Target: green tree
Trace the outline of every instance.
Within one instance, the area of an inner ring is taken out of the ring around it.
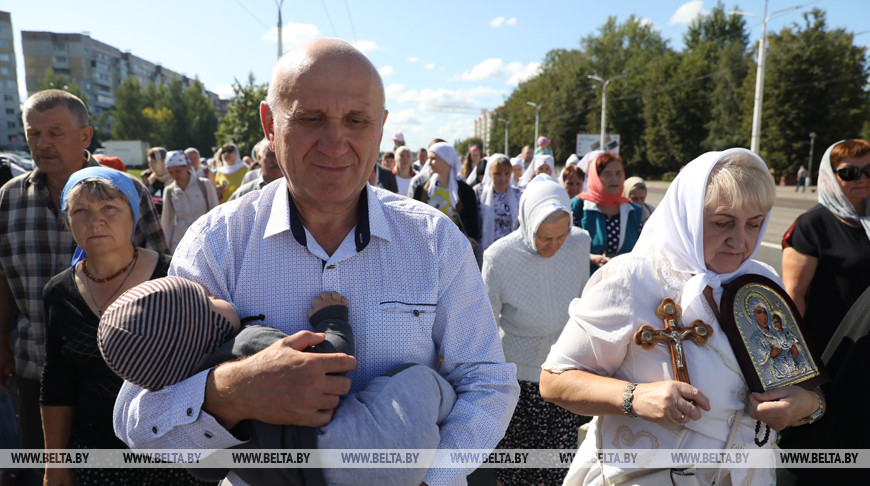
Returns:
[[[62,74],[55,73],[52,67],[49,67],[46,71],[44,76],[40,83],[39,90],[54,89],[58,89],[66,91],[76,96],[83,101],[86,106],[88,106],[89,101],[75,80],[69,76]]]
[[[727,148],[748,146],[748,140],[741,131],[742,101],[744,94],[742,88],[743,80],[747,78],[748,70],[748,61],[745,51],[745,47],[736,42],[724,47],[719,53],[719,58],[712,79],[713,90],[710,94],[710,117],[705,125],[708,133],[701,146],[705,151],[722,150]]]
[[[220,122],[215,137],[218,144],[233,142],[237,144],[242,154],[248,154],[253,146],[263,138],[263,133],[259,115],[260,102],[265,100],[267,92],[267,84],[256,85],[253,73],[249,73],[247,84],[243,85],[236,79],[233,84],[234,97],[227,108],[227,114]]]
[[[599,30],[598,35],[591,35],[581,40],[581,45],[590,61],[591,74],[607,79],[623,76],[609,84],[607,96],[607,132],[621,134],[620,154],[631,173],[641,171],[647,158],[643,135],[645,127],[643,94],[651,85],[650,77],[654,74],[648,69],[672,51],[660,34],[652,25],[632,15],[622,24],[618,24],[615,17],[611,17]],[[600,130],[600,114],[591,109],[586,117],[585,131],[597,134]],[[601,86],[595,86],[596,95],[600,101]]]
[[[644,93],[646,126],[644,137],[649,162],[661,170],[674,171],[703,152],[742,144],[739,127],[742,99],[734,95],[745,76],[745,54],[747,38],[743,17],[728,15],[721,2],[709,14],[694,19],[684,37],[685,50],[661,61],[648,72],[650,90]]]
[[[184,100],[184,89],[181,83],[181,79],[171,79],[168,84],[162,83],[159,87],[156,93],[156,98],[152,106],[156,109],[162,109],[169,110],[172,114],[172,125],[168,127],[162,127],[160,131],[166,134],[166,138],[161,140],[158,144],[174,149],[182,149],[186,148],[189,138],[189,122],[186,104]]]
[[[184,91],[183,102],[186,109],[187,123],[187,138],[183,145],[196,147],[202,154],[208,154],[215,145],[215,134],[218,124],[216,111],[210,100],[205,94],[205,90],[201,82],[197,79]]]
[[[583,121],[591,95],[584,96],[585,91],[581,89],[580,85],[586,86],[586,78],[579,73],[589,70],[583,67],[586,62],[581,52],[577,50],[556,49],[548,52],[544,60],[539,75],[520,84],[512,96],[500,107],[496,110],[496,119],[509,121],[509,139],[508,156],[517,155],[525,144],[534,144],[535,108],[528,106],[528,102],[541,104],[539,133],[551,139],[555,158],[562,161],[575,151],[577,128]],[[504,148],[504,123],[495,121],[491,131],[489,152],[502,152]]]
[[[151,128],[146,139],[153,145],[157,145],[166,147],[171,150],[177,147],[165,142],[171,140],[173,135],[172,132],[176,123],[173,112],[168,108],[157,108],[147,107],[142,110],[143,117],[147,120],[147,126]]]
[[[472,137],[462,140],[458,140],[453,143],[453,145],[460,157],[460,158],[464,158],[468,151],[471,146],[477,145],[481,150],[485,150],[484,146],[483,141],[480,137]]]
[[[113,139],[118,140],[142,140],[152,142],[149,138],[151,133],[150,121],[143,112],[148,103],[137,78],[130,76],[123,81],[115,91],[115,105],[111,112],[113,119],[110,132]]]
[[[815,9],[804,14],[802,25],[795,23],[770,36],[770,48],[766,66],[760,149],[763,159],[778,172],[792,172],[805,163],[810,141],[809,132],[817,133],[816,146],[822,148],[816,153],[821,154],[826,147],[841,139],[858,137],[867,120],[868,100],[866,88],[868,84],[868,68],[865,56],[867,48],[854,45],[853,34],[842,29],[828,29],[824,11]],[[743,130],[750,128],[747,122]]]
[[[698,17],[691,22],[687,31],[684,35],[684,43],[686,51],[692,51],[703,43],[713,42],[722,49],[736,42],[745,49],[748,44],[748,34],[745,28],[745,18],[740,15],[731,15],[726,12],[723,4],[720,0],[709,14]],[[736,5],[732,10],[739,10]]]

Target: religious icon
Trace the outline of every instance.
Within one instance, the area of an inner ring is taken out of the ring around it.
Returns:
[[[759,275],[744,275],[725,287],[721,303],[722,326],[737,357],[751,391],[764,391],[790,385],[814,386],[827,381],[827,376],[820,365],[821,361],[811,343],[805,337],[802,320],[793,303],[784,290],[771,280]]]

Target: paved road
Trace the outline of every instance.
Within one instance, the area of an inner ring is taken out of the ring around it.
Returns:
[[[755,258],[772,266],[781,274],[781,238],[798,216],[817,203],[817,196],[812,187],[812,192],[796,193],[793,186],[789,187],[778,186],[776,202],[772,211],[772,218],[761,246]],[[647,200],[650,204],[657,205],[661,200],[668,186],[668,183],[656,182],[649,182]]]

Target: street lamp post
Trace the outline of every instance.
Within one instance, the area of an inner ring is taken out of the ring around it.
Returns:
[[[278,58],[280,59],[282,56],[282,49],[283,45],[282,38],[282,19],[281,10],[284,0],[275,0],[276,5],[278,9],[278,21],[277,25],[278,35]]]
[[[505,120],[499,119],[499,121],[505,124],[504,149],[504,153],[507,157],[508,153],[508,141],[509,131],[508,127],[509,127],[510,120]]]
[[[755,17],[762,20],[762,30],[759,42],[755,93],[753,115],[753,120],[750,149],[757,154],[759,153],[762,109],[764,89],[764,80],[766,53],[766,30],[767,22],[777,15],[804,7],[805,5],[794,6],[779,10],[767,15],[768,0],[765,0],[764,15],[761,17],[753,13],[738,11],[732,11],[728,13],[732,14]]]
[[[605,80],[595,75],[587,75],[587,78],[602,83],[602,105],[601,118],[600,141],[600,150],[605,150],[605,146],[606,134],[605,130],[606,124],[606,90],[609,83],[614,80],[624,76],[619,76]]]
[[[535,108],[536,109],[535,122],[535,130],[534,141],[532,145],[534,147],[536,146],[539,134],[539,115],[542,104],[538,104],[528,101],[526,104]]]
[[[811,186],[812,175],[813,157],[814,145],[814,141],[816,137],[816,133],[811,131],[809,135],[810,139],[810,144],[809,155],[808,168],[807,179],[805,183],[805,188]]]

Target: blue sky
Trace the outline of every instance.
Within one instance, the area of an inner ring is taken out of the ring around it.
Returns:
[[[498,107],[522,79],[532,76],[549,49],[577,47],[581,38],[595,33],[610,15],[622,22],[632,14],[651,23],[676,49],[682,49],[682,36],[691,20],[715,7],[715,0],[618,0],[458,1],[425,2],[386,0],[285,0],[282,9],[284,50],[315,37],[340,37],[353,43],[370,57],[382,74],[387,92],[388,117],[382,149],[393,148],[389,138],[395,131],[404,131],[409,147],[416,149],[437,136],[451,141],[473,135],[473,123],[480,110]],[[234,78],[245,80],[251,72],[259,83],[267,81],[277,55],[277,8],[274,0],[149,0],[145,2],[90,0],[63,2],[56,0],[20,0],[0,3],[0,9],[11,12],[18,58],[17,63],[22,92],[24,70],[19,31],[86,32],[93,38],[191,77],[198,76],[208,89],[229,96]],[[829,27],[843,27],[857,34],[855,41],[859,45],[870,45],[870,11],[865,0],[769,0],[768,13],[803,4],[827,10]],[[788,11],[771,19],[767,26],[770,32],[802,19],[799,11]],[[763,14],[764,0],[724,1],[729,10],[736,4],[742,11]],[[751,40],[757,42],[762,29],[759,18],[746,18]]]

